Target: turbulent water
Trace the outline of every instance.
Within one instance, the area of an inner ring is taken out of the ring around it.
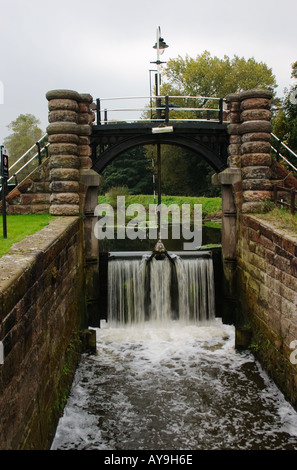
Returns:
[[[170,260],[162,261],[153,260],[150,264],[149,274],[144,260],[114,261],[109,269],[109,323],[102,322],[101,328],[97,329],[97,353],[93,355],[83,355],[73,383],[71,394],[57,430],[51,449],[72,450],[187,450],[274,450],[278,449],[297,450],[297,414],[262,370],[251,353],[235,351],[234,328],[215,318],[212,259],[187,260],[176,259],[174,272]]]
[[[153,450],[161,449],[192,450],[218,450],[227,449],[252,450],[297,449],[297,415],[249,352],[239,352],[234,349],[234,328],[223,324],[217,319],[203,326],[175,321],[159,324],[148,322],[144,325],[114,327],[104,324],[97,331],[97,354],[83,356],[76,374],[69,400],[58,426],[52,449],[71,450]]]

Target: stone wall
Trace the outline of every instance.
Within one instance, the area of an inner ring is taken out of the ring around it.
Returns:
[[[237,257],[237,268],[236,273],[238,298],[243,316],[242,325],[251,328],[252,336],[251,345],[252,349],[263,365],[292,404],[297,408],[297,365],[291,362],[290,357],[297,347],[297,236],[287,231],[281,230],[254,215],[246,215],[242,214],[239,219],[238,230]],[[292,349],[292,341],[296,341],[296,346]]]
[[[45,449],[49,448],[61,412],[66,400],[80,354],[80,333],[84,325],[84,268],[82,219],[78,217],[59,217],[39,232],[14,245],[9,253],[0,259],[0,340],[4,346],[4,362],[0,367],[0,449],[10,450],[31,449]]]

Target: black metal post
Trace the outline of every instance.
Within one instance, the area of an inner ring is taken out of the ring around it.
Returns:
[[[36,144],[38,151],[38,160],[40,166],[42,162],[41,156],[40,143],[38,142],[36,142]]]
[[[291,195],[290,210],[292,215],[294,216],[295,214],[295,199],[296,193],[295,188],[292,188],[291,191]]]
[[[6,240],[7,236],[7,220],[6,205],[6,201],[7,185],[6,178],[2,177],[2,207],[3,225],[3,236]]]
[[[158,80],[158,74],[155,74],[155,78],[156,94],[156,105],[157,119],[160,120],[161,118],[161,98],[159,98]]]
[[[96,100],[96,109],[97,121],[97,125],[101,125],[101,107],[100,100],[98,97]]]
[[[7,222],[6,203],[7,184],[8,174],[8,158],[6,154],[5,156],[3,150],[4,146],[1,146],[1,165],[2,187],[2,205],[3,227],[3,236],[6,240],[7,236]],[[3,161],[5,157],[6,161]]]
[[[157,142],[157,161],[158,181],[158,218],[157,222],[158,226],[158,239],[162,238],[161,237],[161,144]]]
[[[223,98],[220,98],[219,103],[219,118],[220,124],[223,124]]]
[[[168,124],[169,120],[169,98],[167,94],[165,97],[165,123]]]

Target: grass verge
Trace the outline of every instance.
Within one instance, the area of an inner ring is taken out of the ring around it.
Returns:
[[[0,257],[7,253],[13,244],[18,242],[30,235],[31,235],[40,230],[45,226],[52,220],[55,219],[50,214],[46,213],[47,214],[37,214],[15,215],[7,215],[7,236],[6,240],[3,236],[3,218],[1,214],[0,218]]]
[[[202,212],[203,218],[219,217],[221,215],[222,205],[222,201],[220,197],[206,198],[208,197],[195,197],[173,196],[162,196],[161,200],[162,204],[164,204],[168,207],[172,204],[177,204],[180,208],[184,204],[190,204],[192,210],[195,204],[202,204]],[[139,204],[143,205],[147,210],[150,204],[157,204],[157,197],[155,200],[153,195],[125,195],[125,203],[126,207],[131,204]],[[98,201],[99,205],[104,203],[109,204],[114,207],[116,207],[116,196],[122,194],[115,194],[111,196],[99,196]]]
[[[288,209],[275,207],[269,211],[265,213],[260,213],[254,214],[259,218],[264,221],[266,221],[274,226],[275,228],[289,232],[292,232],[295,236],[297,232],[297,213],[293,216]]]

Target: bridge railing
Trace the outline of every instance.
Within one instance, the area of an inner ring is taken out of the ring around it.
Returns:
[[[225,105],[225,99],[213,97],[191,96],[170,96],[149,96],[102,98],[97,98],[93,108],[96,110],[97,125],[117,123],[150,122],[192,122],[207,121],[223,123],[226,119],[227,111]],[[125,101],[130,101],[127,107],[121,107],[121,105]]]

